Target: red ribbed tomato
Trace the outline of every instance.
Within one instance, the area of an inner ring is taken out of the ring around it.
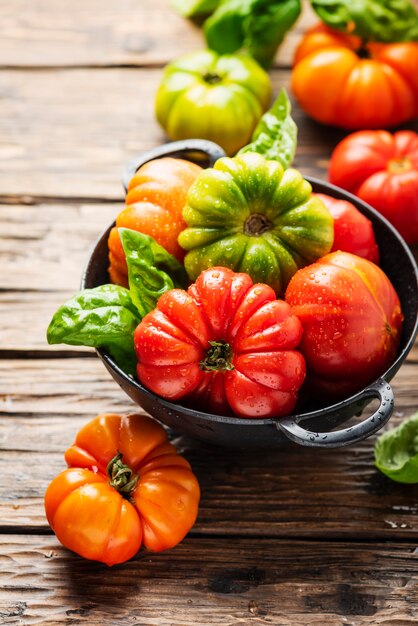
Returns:
[[[333,246],[331,252],[339,250],[352,253],[369,260],[377,264],[379,263],[379,250],[376,241],[371,221],[367,218],[350,202],[343,200],[339,200],[325,194],[314,194],[321,199],[331,214],[334,220],[334,237]]]
[[[140,381],[149,389],[165,398],[175,401],[181,399],[191,402],[193,406],[214,413],[230,413],[231,409],[237,416],[256,418],[286,415],[292,411],[296,403],[298,391],[305,377],[304,357],[295,349],[301,340],[302,328],[300,322],[283,300],[277,300],[272,288],[264,284],[253,284],[249,275],[220,267],[215,267],[201,273],[196,281],[187,292],[179,289],[168,291],[160,297],[156,309],[145,316],[133,334],[138,361],[137,375]]]
[[[393,134],[383,130],[377,131],[362,131],[349,135],[338,144],[333,153],[330,162],[329,177],[331,182],[348,190],[375,208],[391,222],[409,244],[418,243],[418,134],[412,131],[399,131]]]
[[[379,267],[367,260],[345,252],[333,252],[297,272],[290,281],[285,298],[295,314],[302,322],[303,336],[300,349],[305,356],[309,380],[316,394],[321,395],[324,402],[338,399],[359,390],[380,376],[394,361],[398,349],[403,317],[399,299],[389,279]]]

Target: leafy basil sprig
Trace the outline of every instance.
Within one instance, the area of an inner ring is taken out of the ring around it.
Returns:
[[[418,483],[418,412],[397,427],[381,435],[376,442],[374,451],[375,453],[375,463],[378,469],[393,480],[402,483]]]
[[[60,307],[54,315],[47,329],[47,340],[49,344],[56,344],[81,345],[99,348],[105,347],[121,368],[131,375],[135,370],[135,355],[133,345],[133,333],[140,320],[138,312],[132,301],[129,291],[121,286],[107,284],[91,289],[87,289],[77,293]]]
[[[159,298],[163,293],[175,287],[186,287],[188,280],[187,275],[183,265],[182,265],[150,236],[128,229],[120,228],[119,233],[126,257],[128,269],[128,279],[131,298],[141,318],[154,309]]]
[[[136,362],[133,340],[134,330],[144,315],[154,308],[160,295],[175,286],[186,286],[187,276],[182,265],[151,237],[129,229],[120,229],[121,239],[127,260],[129,281],[129,290],[117,285],[107,284],[78,292],[56,311],[47,329],[47,340],[49,344],[81,345],[98,348],[105,348],[122,370],[131,375],[135,374]]]
[[[396,42],[418,40],[418,12],[409,0],[311,0],[311,5],[320,18],[331,27],[348,31],[360,37],[365,41]]]
[[[285,169],[290,166],[293,160],[297,143],[297,127],[291,116],[291,105],[285,89],[282,89],[273,105],[261,118],[253,134],[251,143],[240,150],[239,154],[247,152],[257,152],[267,159],[279,161]]]
[[[271,65],[278,47],[289,29],[293,26],[301,11],[301,0],[221,0],[217,10],[204,22],[204,31],[208,46],[220,54],[226,54],[240,51],[247,53],[259,62],[263,67],[267,68]]]

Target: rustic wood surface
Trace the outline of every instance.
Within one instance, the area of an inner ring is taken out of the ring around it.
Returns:
[[[172,433],[175,442],[191,462],[203,490],[198,520],[189,537],[175,549],[157,556],[143,552],[128,563],[112,568],[82,560],[59,545],[45,521],[42,498],[47,483],[64,465],[62,454],[80,427],[99,412],[138,410],[110,377],[91,349],[46,344],[45,331],[53,311],[78,288],[81,272],[93,242],[116,216],[124,197],[120,177],[124,164],[134,155],[165,140],[153,116],[153,98],[164,64],[177,55],[204,46],[200,29],[171,10],[168,0],[36,0],[0,0],[0,393],[0,625],[62,624],[167,626],[271,624],[278,626],[411,626],[418,622],[418,486],[397,485],[378,473],[373,464],[373,438],[344,449],[319,451],[291,446],[259,453],[215,448]],[[295,105],[294,114],[299,127],[299,145],[295,164],[305,173],[324,178],[331,150],[344,133],[312,123]],[[418,410],[418,343],[393,381],[396,400],[392,426]],[[271,75],[275,91],[289,84],[291,60],[296,42],[313,17],[306,11],[279,51]]]

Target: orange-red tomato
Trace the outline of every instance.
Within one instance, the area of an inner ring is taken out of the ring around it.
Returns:
[[[303,333],[300,349],[306,360],[308,374],[307,378],[316,394],[321,395],[325,401],[338,399],[359,390],[382,374],[394,361],[399,344],[403,318],[399,298],[390,280],[379,267],[367,260],[346,252],[333,252],[323,257],[313,264],[299,270],[292,278],[286,291],[285,300],[302,323]]]
[[[156,422],[147,416],[136,414],[120,416],[113,413],[98,416],[80,430],[73,445],[66,451],[65,458],[69,468],[57,476],[50,484],[45,495],[45,508],[48,521],[61,543],[85,558],[101,561],[109,565],[124,562],[136,554],[142,544],[150,550],[159,551],[172,547],[182,540],[193,525],[197,515],[200,492],[198,483],[188,463],[168,441],[165,430]]]
[[[359,38],[332,29],[322,23],[307,31],[296,52],[292,77],[292,89],[302,108],[317,121],[350,129],[382,128],[397,125],[418,116],[418,42],[406,42],[389,44],[377,43],[368,43],[363,45]]]
[[[410,245],[418,242],[418,133],[406,130],[392,134],[384,130],[376,131],[360,131],[349,135],[336,146],[330,161],[329,177],[331,182],[346,189],[371,205],[388,219]]]
[[[364,215],[350,202],[343,200],[336,199],[326,194],[315,194],[325,205],[331,214],[334,220],[334,237],[333,246],[331,252],[339,250],[352,253],[369,260],[377,264],[379,263],[379,250],[376,241],[371,221]]]
[[[119,214],[116,220],[116,227],[112,229],[108,240],[110,266],[109,271],[111,282],[127,287],[128,285],[126,260],[117,229],[121,227],[132,229],[151,236],[172,255],[182,262],[185,253],[177,241],[179,233],[186,228],[182,213],[188,190],[202,168],[189,161],[167,157],[146,162],[136,173],[130,181],[126,198],[126,206]]]

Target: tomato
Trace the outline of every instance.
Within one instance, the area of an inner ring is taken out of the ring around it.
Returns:
[[[372,224],[370,220],[365,216],[350,202],[343,200],[339,200],[325,194],[315,194],[325,205],[334,219],[334,241],[331,252],[339,250],[352,253],[369,260],[377,264],[379,263],[379,250],[376,242]]]
[[[226,55],[220,56],[212,50],[202,50],[183,56],[166,67],[156,98],[156,117],[171,139],[177,140],[195,137],[211,140],[221,145],[228,154],[232,155],[249,142],[259,119],[269,106],[271,95],[271,84],[267,73],[250,56],[240,55]]]
[[[137,375],[142,384],[155,393],[173,401],[183,399],[208,412],[231,413],[241,417],[259,418],[285,415],[291,412],[296,404],[297,394],[306,374],[303,356],[295,350],[300,341],[302,332],[301,324],[284,301],[277,300],[274,291],[267,285],[254,283],[247,274],[235,273],[228,268],[216,267],[202,273],[188,291],[176,289],[167,292],[160,297],[156,309],[144,317],[133,334],[138,361]]]
[[[292,275],[302,266],[315,260],[330,251],[333,238],[333,219],[321,201],[311,195],[312,187],[302,177],[300,173],[293,169],[284,170],[277,161],[267,160],[258,154],[248,152],[234,158],[220,158],[213,167],[203,171],[189,190],[183,215],[188,227],[179,236],[179,244],[188,251],[185,258],[185,268],[191,280],[195,280],[201,271],[220,264],[236,271],[248,273],[254,281],[268,284],[279,294],[283,292]]]
[[[118,232],[119,226],[139,231],[152,237],[171,254],[175,256],[179,261],[183,261],[184,253],[177,241],[178,234],[186,226],[182,216],[182,211],[188,189],[203,168],[187,160],[166,157],[147,162],[140,167],[129,183],[126,199],[126,207],[117,215],[116,226],[111,230],[108,243],[110,264],[109,273],[111,282],[127,287],[128,283],[126,260]]]
[[[377,43],[362,44],[361,40],[357,37],[333,30],[324,24],[320,24],[307,31],[296,52],[292,77],[292,88],[295,96],[302,108],[317,121],[342,127],[348,129],[364,129],[394,126],[412,119],[418,115],[418,42],[406,42],[389,44]]]
[[[69,467],[52,481],[45,494],[45,508],[49,524],[62,544],[85,558],[101,561],[109,565],[123,562],[135,555],[142,544],[150,550],[158,551],[173,547],[187,534],[196,519],[200,494],[198,483],[187,461],[177,453],[173,445],[168,442],[165,430],[156,422],[147,416],[136,414],[124,416],[105,414],[98,416],[80,430],[73,445],[66,451],[65,458]]]
[[[418,134],[412,131],[399,131],[393,134],[383,130],[377,131],[359,131],[348,136],[337,145],[331,157],[329,175],[330,181],[350,191],[375,208],[391,222],[409,244],[418,243]]]
[[[367,260],[345,252],[334,252],[320,259],[315,263],[298,271],[289,283],[285,299],[302,323],[303,337],[300,348],[305,357],[311,386],[323,401],[339,399],[361,389],[382,374],[394,360],[398,349],[403,318],[399,299],[389,279],[379,267]]]

